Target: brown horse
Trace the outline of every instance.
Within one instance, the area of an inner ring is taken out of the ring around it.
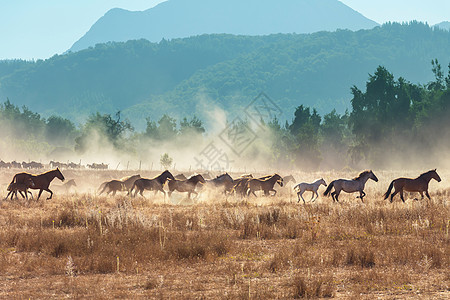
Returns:
[[[174,191],[182,192],[186,192],[188,193],[188,197],[190,200],[190,195],[193,193],[197,195],[199,194],[194,190],[199,182],[204,183],[205,183],[205,180],[202,175],[198,174],[199,175],[194,175],[189,178],[188,179],[183,181],[174,179],[169,180],[168,185],[169,189],[168,196],[169,194],[169,198],[173,192]]]
[[[255,191],[263,190],[265,196],[269,196],[271,191],[275,192],[274,197],[278,191],[274,190],[274,186],[277,182],[282,188],[283,186],[283,179],[280,175],[276,174],[275,174],[268,177],[266,176],[261,178],[266,178],[264,179],[258,178],[250,179],[245,186],[246,186],[246,195],[249,196],[251,192],[254,196],[256,196]]]
[[[25,173],[19,173],[14,176],[11,183],[22,183],[26,184],[30,178],[34,184],[33,186],[29,186],[30,189],[40,189],[37,199],[38,201],[41,195],[44,190],[50,193],[50,196],[46,199],[48,200],[52,198],[53,192],[49,188],[50,184],[55,177],[63,181],[65,179],[59,168],[37,175],[34,175],[29,173],[23,172]]]
[[[431,200],[428,190],[429,183],[431,179],[435,179],[437,182],[441,182],[441,177],[437,174],[436,169],[428,171],[422,174],[418,177],[414,179],[406,178],[398,178],[392,181],[388,188],[387,192],[384,195],[384,199],[387,199],[390,195],[390,201],[392,204],[394,196],[398,193],[400,193],[400,197],[403,202],[405,202],[404,198],[403,191],[416,192],[420,193],[422,200],[424,197],[424,192],[427,198]],[[394,193],[390,194],[393,188],[395,188]]]
[[[31,187],[35,185],[34,184],[30,177],[29,179],[26,179],[26,183],[10,183],[10,184],[7,189],[9,192],[5,199],[7,199],[11,194],[11,201],[15,195],[16,199],[18,199],[17,193],[19,192],[21,196],[27,200],[28,200],[28,193],[30,193],[31,197],[32,198],[33,198],[33,194],[28,190],[30,186]],[[22,191],[23,192],[25,193],[23,195]]]
[[[105,192],[106,192],[108,196],[110,193],[114,193],[112,194],[114,197],[117,191],[122,191],[126,190],[126,186],[125,185],[122,181],[118,180],[111,180],[111,181],[104,183],[104,187],[103,188],[99,194],[100,195]]]
[[[338,198],[341,191],[349,193],[359,192],[361,194],[356,198],[360,198],[363,203],[363,198],[367,195],[364,191],[365,185],[369,178],[373,180],[378,183],[378,179],[375,175],[372,170],[368,171],[364,171],[359,174],[358,177],[354,178],[351,180],[343,179],[339,179],[331,182],[324,193],[324,196],[329,196],[332,188],[336,189],[331,194],[333,201],[339,202]]]
[[[131,195],[133,190],[136,190],[134,196],[132,197],[135,197],[138,192],[142,197],[143,195],[144,190],[148,190],[156,192],[159,191],[163,193],[165,198],[166,194],[166,193],[163,188],[167,180],[174,180],[174,178],[172,174],[167,170],[163,172],[158,176],[152,179],[141,178],[136,180],[133,185],[128,194]]]

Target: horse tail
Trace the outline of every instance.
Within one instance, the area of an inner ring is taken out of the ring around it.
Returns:
[[[391,192],[393,188],[394,182],[396,180],[392,181],[388,188],[387,192],[383,195],[385,201],[387,198],[388,198],[391,193]]]
[[[324,191],[324,196],[329,196],[329,195],[331,191],[331,190],[334,186],[335,181],[332,181],[328,186],[325,192]]]
[[[10,184],[10,185],[14,183],[16,180],[16,178],[17,174],[15,175],[14,176]]]
[[[130,190],[129,190],[127,195],[131,195],[136,186],[136,181],[135,181],[132,186]]]
[[[103,182],[99,187],[97,191],[98,192],[101,190],[103,190],[108,182]]]
[[[99,194],[100,195],[105,192],[108,187],[109,189],[109,184],[107,183],[103,184],[105,185],[101,184],[103,185],[103,189],[102,190]]]

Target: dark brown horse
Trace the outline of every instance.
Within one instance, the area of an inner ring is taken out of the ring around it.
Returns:
[[[272,196],[275,196],[277,192],[274,188],[274,186],[277,182],[282,188],[283,186],[283,179],[280,175],[276,174],[269,176],[261,177],[266,179],[257,178],[251,179],[247,182],[246,187],[246,192],[247,196],[249,196],[251,192],[254,196],[258,196],[255,193],[255,191],[263,190],[265,196],[270,196],[270,194],[271,190],[272,191],[276,193]]]
[[[103,188],[99,194],[100,195],[105,192],[106,192],[108,196],[111,192],[113,196],[119,191],[124,191],[126,190],[126,186],[125,185],[122,181],[118,180],[111,180],[111,181],[104,183],[104,184]]]
[[[403,202],[405,202],[403,193],[404,191],[411,192],[416,192],[420,193],[422,200],[424,197],[424,193],[431,200],[428,190],[429,183],[431,179],[435,179],[437,182],[441,182],[441,177],[437,174],[436,169],[428,171],[422,174],[418,177],[414,179],[406,178],[400,178],[393,180],[389,186],[387,191],[384,195],[384,199],[387,199],[390,195],[390,201],[392,204],[394,196],[398,193],[400,193],[400,197]],[[393,188],[395,189],[394,193],[390,194]]]
[[[48,200],[52,198],[53,192],[49,188],[50,184],[55,177],[63,181],[65,179],[63,175],[58,168],[53,170],[37,175],[32,174],[24,172],[25,173],[19,173],[14,176],[11,183],[22,183],[27,184],[29,178],[34,184],[33,186],[29,186],[30,189],[40,189],[37,199],[38,201],[41,195],[44,190],[50,193],[50,196],[46,199]]]
[[[128,194],[132,195],[133,190],[135,190],[135,193],[133,197],[135,197],[138,192],[141,196],[143,196],[144,189],[145,190],[155,191],[155,195],[157,191],[163,192],[165,198],[166,194],[166,193],[163,188],[167,180],[174,180],[174,178],[172,174],[167,170],[163,172],[158,176],[152,179],[141,178],[136,180],[133,185]]]
[[[5,199],[8,199],[9,196],[11,196],[11,201],[15,195],[16,199],[18,199],[17,193],[19,192],[21,196],[27,200],[28,200],[28,193],[30,193],[31,197],[32,198],[33,198],[33,194],[28,190],[30,187],[34,186],[34,184],[30,177],[29,179],[26,179],[26,183],[10,183],[10,184],[7,189],[9,192]],[[23,195],[22,191],[23,192],[25,193]]]
[[[169,180],[168,185],[169,189],[168,196],[169,194],[169,198],[173,192],[174,191],[182,192],[186,192],[188,193],[188,197],[190,200],[190,195],[193,193],[197,195],[199,194],[194,190],[199,182],[204,183],[205,183],[205,180],[202,175],[198,174],[199,175],[194,175],[189,178],[188,179],[183,181],[174,179]]]

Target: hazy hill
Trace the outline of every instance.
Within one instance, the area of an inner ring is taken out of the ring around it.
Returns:
[[[435,25],[435,27],[437,27],[441,29],[450,30],[450,22],[446,21],[447,22],[442,22]]]
[[[388,24],[373,29],[354,32],[346,30],[308,34],[282,34],[258,37],[223,35],[208,35],[162,42],[157,44],[142,40],[97,45],[96,47],[35,62],[0,61],[0,98],[3,102],[8,97],[15,104],[28,106],[31,110],[48,115],[53,112],[78,121],[91,112],[113,113],[120,109],[134,124],[143,125],[147,116],[156,119],[166,112],[177,118],[195,113],[201,116],[202,112],[218,107],[228,111],[242,111],[243,107],[262,91],[266,92],[286,113],[285,117],[290,119],[295,107],[301,104],[317,107],[320,113],[326,113],[335,107],[341,112],[350,105],[350,87],[355,84],[361,87],[378,65],[383,65],[397,76],[402,76],[414,82],[426,83],[432,79],[431,59],[438,58],[445,70],[449,62],[450,32],[432,28],[420,23],[412,23],[408,25]]]
[[[112,9],[96,22],[88,32],[70,48],[71,52],[87,48],[96,44],[112,41],[124,41],[143,38],[153,42],[158,42],[163,38],[167,39],[187,37],[203,34],[209,34],[222,33],[244,35],[265,35],[277,33],[310,33],[324,30],[331,31],[338,29],[348,29],[353,30],[374,28],[377,24],[337,0],[244,0],[169,0],[145,11],[129,11],[121,9]]]

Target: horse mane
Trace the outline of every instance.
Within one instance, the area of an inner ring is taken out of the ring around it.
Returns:
[[[418,178],[422,177],[423,176],[430,174],[428,173],[436,172],[436,170],[430,170],[426,172],[425,172],[421,174],[420,174]]]
[[[353,180],[358,180],[365,176],[366,175],[372,172],[368,170],[364,170],[366,171],[361,172],[358,176],[352,179]]]

